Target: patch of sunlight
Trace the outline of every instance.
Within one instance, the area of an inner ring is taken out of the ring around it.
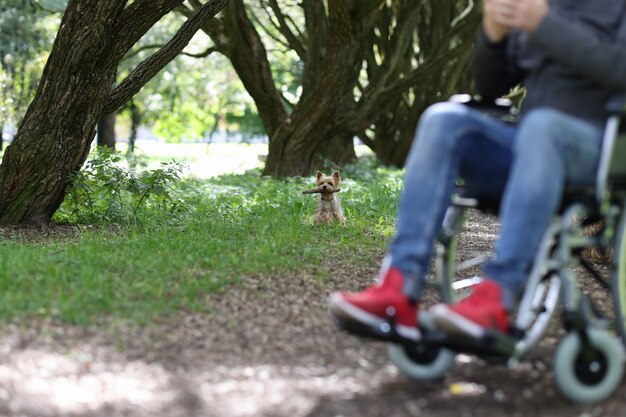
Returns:
[[[25,350],[13,355],[0,366],[0,398],[14,414],[31,413],[39,415],[57,415],[63,413],[83,413],[100,409],[110,404],[122,402],[125,408],[140,408],[146,411],[157,411],[165,404],[172,401],[176,394],[169,386],[169,375],[161,366],[150,365],[139,361],[122,364],[114,364],[92,361],[90,354],[79,355],[72,357],[36,350]]]
[[[473,360],[472,356],[464,354],[459,354],[457,355],[456,355],[455,359],[457,363],[464,364],[471,363]]]
[[[215,410],[219,415],[237,417],[249,417],[275,414],[275,410],[280,409],[281,415],[300,416],[308,416],[326,397],[340,397],[347,400],[366,390],[361,378],[344,375],[327,375],[323,367],[292,367],[272,365],[259,365],[235,368],[220,366],[201,376],[202,381],[199,386],[201,397],[213,404]]]
[[[374,389],[364,376],[348,369],[329,374],[325,366],[298,366],[278,365],[230,366],[223,364],[209,364],[193,369],[169,371],[159,364],[142,361],[112,361],[97,359],[103,352],[98,348],[86,346],[63,354],[33,349],[14,352],[4,356],[0,370],[0,413],[6,409],[12,415],[63,416],[96,414],[137,416],[158,415],[178,416],[197,415],[218,415],[228,417],[249,417],[274,414],[274,410],[281,410],[281,415],[306,416],[330,398],[349,401]]]

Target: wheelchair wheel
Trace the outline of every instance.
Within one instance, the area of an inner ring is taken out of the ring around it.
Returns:
[[[613,261],[614,271],[612,279],[612,291],[616,320],[616,325],[618,332],[621,337],[624,344],[626,347],[626,214],[622,216],[621,224],[618,231]]]
[[[575,403],[586,404],[601,402],[613,394],[622,380],[624,369],[624,350],[619,340],[606,330],[598,329],[590,329],[586,331],[588,337],[588,341],[582,341],[579,333],[575,331],[568,333],[559,345],[555,353],[554,368],[556,385],[563,396]]]
[[[392,363],[399,368],[401,372],[411,379],[418,381],[432,381],[441,379],[454,362],[454,354],[449,350],[442,347],[428,346],[420,344],[408,344],[404,345],[400,344],[388,343],[387,345],[388,355]]]
[[[559,304],[561,281],[560,277],[555,274],[551,275],[538,284],[529,309],[525,314],[530,318],[530,323],[523,338],[520,343],[523,354],[529,351],[542,339]],[[521,314],[518,310],[518,314]]]

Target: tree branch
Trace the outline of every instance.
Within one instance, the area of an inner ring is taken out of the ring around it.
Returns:
[[[301,38],[292,31],[286,17],[282,12],[278,4],[277,0],[269,0],[269,5],[273,12],[279,24],[273,24],[277,29],[285,38],[290,46],[294,49],[301,59],[306,56],[306,47],[302,42]]]
[[[371,97],[366,100],[362,100],[359,102],[366,102],[366,105],[358,106],[352,114],[343,121],[349,124],[351,130],[358,131],[362,129],[372,118],[372,114],[382,108],[400,94],[409,88],[414,86],[420,79],[437,73],[441,71],[441,67],[445,65],[452,59],[453,59],[465,49],[470,47],[471,45],[462,44],[445,52],[421,65],[411,73],[404,78],[376,92],[375,97]]]
[[[127,60],[133,57],[146,50],[153,49],[159,49],[163,47],[165,45],[159,44],[146,44],[126,54],[126,55],[123,60]]]
[[[148,30],[154,26],[163,16],[182,4],[184,0],[137,0],[126,7],[120,19],[116,30],[117,34],[111,56],[111,60],[120,61]]]
[[[205,51],[199,53],[195,53],[181,52],[181,55],[183,55],[194,58],[204,58],[212,54],[212,53],[217,51],[217,47],[213,46],[210,46],[212,47],[208,47]]]
[[[107,114],[115,110],[121,106],[134,95],[152,78],[166,65],[170,62],[180,53],[203,24],[209,19],[215,16],[226,4],[228,0],[210,0],[193,14],[181,27],[171,40],[162,48],[143,62],[124,80],[116,87],[111,92],[103,113]]]
[[[292,49],[285,39],[274,33],[266,28],[264,24],[260,21],[256,14],[252,13],[252,15],[250,18],[256,26],[261,27],[266,35],[270,37],[273,41],[280,45],[284,48],[284,51],[288,51]],[[270,19],[274,28],[278,30],[276,23],[271,19],[270,15],[266,12],[266,13]]]
[[[377,82],[368,86],[364,94],[367,96],[360,100],[353,113],[344,120],[353,131],[360,131],[370,123],[374,113],[396,99],[401,94],[410,88],[415,87],[418,82],[423,79],[439,72],[450,62],[467,53],[471,49],[473,42],[469,41],[462,43],[458,43],[453,47],[442,50],[435,49],[438,53],[415,69],[408,71],[401,69],[403,77],[384,77],[385,83]],[[448,40],[458,36],[463,40],[466,33],[473,32],[478,21],[478,14],[474,14],[471,19],[465,18],[457,22],[456,26],[452,27],[448,32],[443,34],[442,38]],[[458,78],[458,75],[450,74],[451,78]]]
[[[315,85],[318,77],[321,77],[324,72],[324,67],[323,63],[328,54],[329,25],[328,18],[323,2],[318,0],[303,0],[302,4],[305,16],[305,21],[306,35],[308,42],[307,55],[301,59],[305,62],[302,84],[303,89],[308,89],[311,85]]]
[[[129,53],[124,57],[124,61],[139,54],[140,52],[151,49],[160,49],[165,46],[162,44],[147,44],[149,45],[144,45]],[[216,46],[212,46],[201,52],[197,53],[181,52],[180,55],[182,55],[194,58],[204,58],[208,56],[217,50]]]

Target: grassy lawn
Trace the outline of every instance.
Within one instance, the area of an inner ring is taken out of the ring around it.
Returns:
[[[154,153],[145,152],[149,158],[149,168],[155,161],[176,158],[190,167],[187,173],[168,185],[168,201],[154,194],[155,202],[120,204],[120,210],[133,211],[133,216],[122,222],[108,221],[106,215],[96,224],[80,224],[63,228],[73,232],[60,237],[46,238],[32,231],[0,229],[0,320],[52,317],[67,322],[85,324],[111,319],[141,324],[183,309],[205,310],[204,294],[222,289],[254,275],[286,279],[304,269],[323,280],[330,274],[320,261],[326,258],[339,259],[347,264],[371,264],[373,254],[380,254],[385,248],[392,233],[398,192],[401,186],[401,171],[379,167],[367,156],[341,172],[345,179],[340,196],[349,221],[347,228],[336,225],[321,227],[312,225],[316,197],[299,193],[313,185],[313,178],[274,180],[261,177],[257,155],[263,150],[256,145],[211,145],[208,155],[195,145],[172,145],[155,148]],[[90,198],[103,200],[94,211],[108,209],[112,203],[92,189]],[[84,207],[66,208],[62,210],[68,215]],[[224,174],[230,165],[235,173],[250,168],[246,173]],[[206,167],[197,172],[194,167]],[[124,190],[112,188],[119,194]]]

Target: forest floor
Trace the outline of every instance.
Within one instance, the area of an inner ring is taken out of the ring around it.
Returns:
[[[448,417],[492,416],[609,417],[625,416],[626,410],[626,380],[614,396],[600,405],[590,406],[573,405],[561,397],[555,388],[552,367],[553,352],[563,332],[557,319],[539,346],[514,368],[486,363],[472,356],[460,355],[443,381],[434,383],[412,383],[388,361],[385,344],[358,339],[338,330],[328,314],[327,295],[334,289],[357,290],[368,285],[376,275],[381,254],[372,254],[372,265],[365,268],[342,263],[340,254],[326,262],[333,275],[326,278],[305,275],[262,277],[251,276],[241,280],[241,284],[207,296],[210,311],[205,313],[181,312],[177,317],[164,319],[139,330],[116,323],[106,327],[83,328],[47,322],[5,325],[0,331],[0,416],[108,416],[332,417],[417,416]],[[498,224],[493,218],[472,214],[459,246],[459,258],[464,259],[490,251]],[[586,281],[585,286],[604,309],[610,309],[609,297]]]

